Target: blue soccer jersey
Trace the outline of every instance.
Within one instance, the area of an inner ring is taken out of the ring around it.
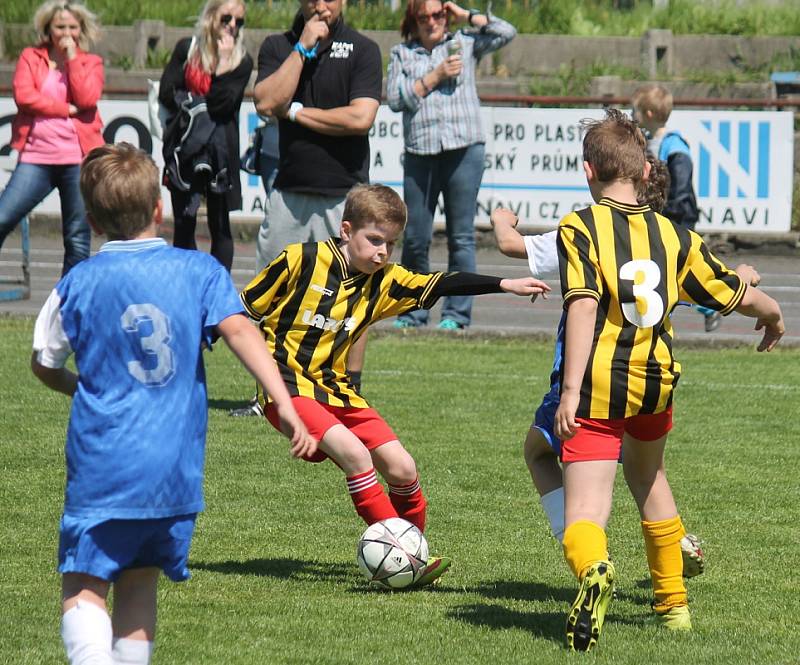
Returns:
[[[550,387],[548,393],[544,396],[540,405],[536,410],[532,426],[539,430],[557,455],[561,455],[561,442],[556,436],[554,430],[554,418],[560,402],[560,378],[564,341],[564,331],[566,316],[563,312],[557,328],[553,365],[550,376]]]
[[[161,518],[203,510],[203,475],[207,412],[207,401],[202,346],[211,346],[213,328],[224,319],[244,311],[228,272],[214,258],[202,253],[171,248],[161,239],[106,242],[97,255],[77,265],[58,283],[37,319],[33,346],[40,364],[53,368],[62,367],[73,352],[80,380],[72,404],[66,444],[67,475],[64,512],[69,516],[114,519]]]

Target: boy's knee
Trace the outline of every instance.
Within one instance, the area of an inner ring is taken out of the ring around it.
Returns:
[[[398,475],[401,483],[411,483],[416,479],[418,474],[415,462],[410,455],[406,459],[401,462]]]
[[[544,458],[552,457],[556,458],[557,456],[541,432],[536,428],[532,427],[529,431],[523,444],[523,455],[526,463],[529,467]]]
[[[345,451],[339,455],[337,460],[344,470],[350,473],[361,473],[369,470],[373,468],[373,462],[368,450],[363,445],[360,450],[356,448]]]
[[[406,485],[416,481],[418,473],[415,462],[409,453],[397,457],[391,461],[390,465],[386,470],[386,480],[394,485]]]

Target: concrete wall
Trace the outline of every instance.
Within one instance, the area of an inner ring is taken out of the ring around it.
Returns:
[[[570,64],[579,68],[588,66],[598,61],[634,70],[643,70],[653,76],[657,73],[680,76],[695,71],[732,72],[743,68],[768,65],[775,57],[795,49],[800,50],[800,37],[748,37],[717,35],[673,35],[670,31],[653,30],[640,37],[581,37],[557,35],[520,35],[509,45],[484,62],[483,74],[488,74],[498,66],[511,77],[557,72],[562,64]],[[191,34],[191,28],[171,28],[158,21],[141,21],[133,26],[111,26],[104,28],[104,37],[95,50],[110,63],[125,61],[143,66],[148,47],[171,51],[178,39]],[[364,31],[378,43],[386,59],[390,48],[400,40],[399,32],[391,31]],[[262,40],[274,31],[252,29],[246,32],[247,48],[255,60]],[[23,24],[0,24],[8,47],[11,35],[30,34],[30,27]],[[2,56],[3,39],[0,35],[0,60]]]

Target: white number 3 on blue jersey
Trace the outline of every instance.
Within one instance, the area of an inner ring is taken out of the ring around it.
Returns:
[[[167,345],[171,339],[170,332],[170,320],[161,310],[154,305],[146,303],[129,305],[121,317],[121,325],[126,332],[133,333],[139,333],[139,339],[143,352],[149,356],[154,356],[155,364],[148,369],[139,360],[132,360],[127,363],[128,372],[136,379],[147,386],[162,386],[168,383],[175,374],[173,350]],[[152,326],[152,331],[148,336],[141,335],[141,326],[148,321]]]

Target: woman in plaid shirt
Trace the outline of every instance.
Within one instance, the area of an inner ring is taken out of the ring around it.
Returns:
[[[517,34],[514,26],[491,15],[464,9],[454,3],[437,0],[408,0],[401,30],[404,41],[391,49],[386,93],[392,110],[403,112],[405,154],[404,163],[404,198],[409,214],[404,238],[401,264],[412,270],[429,273],[428,251],[432,235],[433,216],[439,196],[443,195],[449,253],[448,270],[475,272],[474,215],[484,167],[485,141],[480,115],[480,104],[476,88],[476,67],[480,58],[506,45]],[[457,330],[470,325],[472,296],[454,296],[444,299],[440,329]],[[397,328],[410,328],[427,324],[429,311],[420,310],[399,317],[395,323]],[[458,24],[465,26],[452,32],[450,28]]]

